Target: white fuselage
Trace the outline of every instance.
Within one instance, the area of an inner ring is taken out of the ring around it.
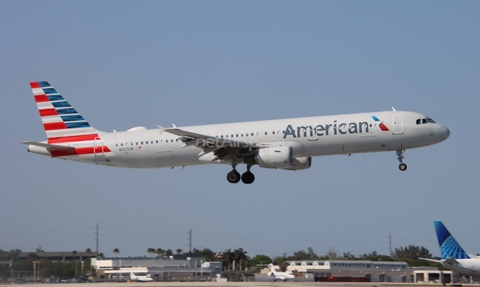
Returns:
[[[395,111],[300,118],[195,126],[182,127],[182,130],[213,136],[219,138],[256,144],[257,146],[282,144],[292,146],[293,157],[304,157],[402,150],[427,146],[443,141],[450,135],[449,130],[440,124],[430,122],[417,124],[418,120],[426,119],[425,115],[413,112]],[[110,166],[136,168],[156,168],[205,164],[214,162],[207,159],[203,159],[199,156],[202,150],[193,146],[185,147],[179,136],[156,129],[137,128],[132,131],[108,133],[100,133],[94,145],[100,147],[92,154],[60,156],[56,157],[84,162]],[[372,116],[378,118],[389,130],[384,132],[379,126],[381,122],[373,120]]]
[[[473,258],[469,259],[456,259],[457,263],[450,264],[442,261],[442,265],[446,268],[450,270],[454,271],[467,276],[471,276],[480,277],[480,259],[476,258]]]

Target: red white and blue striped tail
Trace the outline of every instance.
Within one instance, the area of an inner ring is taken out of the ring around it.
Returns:
[[[58,92],[46,81],[30,82],[32,90],[48,140],[48,144],[64,144],[68,143],[92,141],[98,139],[101,132],[92,127]]]

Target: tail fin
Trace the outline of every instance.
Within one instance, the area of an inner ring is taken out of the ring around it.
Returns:
[[[447,259],[451,258],[458,259],[466,259],[470,258],[469,256],[462,248],[446,228],[441,221],[434,221],[434,225],[436,230],[438,242],[440,247],[441,254],[443,259]]]
[[[91,141],[99,137],[100,132],[91,126],[47,81],[40,81],[38,82],[31,82],[30,84],[43,124],[48,140],[48,144],[56,144],[76,142]]]
[[[272,263],[271,262],[268,266],[270,271],[272,275],[276,274],[276,270],[274,268]]]

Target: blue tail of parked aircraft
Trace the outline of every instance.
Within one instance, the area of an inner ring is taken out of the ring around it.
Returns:
[[[442,259],[447,259],[451,258],[458,259],[469,259],[470,257],[462,248],[447,229],[441,221],[434,221],[434,225],[436,230],[437,237],[440,248],[441,256],[442,254]]]

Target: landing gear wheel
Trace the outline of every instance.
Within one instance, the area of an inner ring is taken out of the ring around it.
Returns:
[[[230,183],[237,183],[239,182],[241,177],[240,178],[240,174],[235,170],[230,171],[227,175],[227,181]]]
[[[243,173],[241,178],[243,183],[246,184],[250,184],[254,182],[255,178],[254,174],[249,171],[245,171],[247,172]]]
[[[399,165],[399,169],[402,171],[405,171],[407,169],[407,165],[404,163],[403,162],[404,157],[403,155],[405,151],[403,148],[402,150],[398,150],[396,151],[397,159],[400,163]]]

